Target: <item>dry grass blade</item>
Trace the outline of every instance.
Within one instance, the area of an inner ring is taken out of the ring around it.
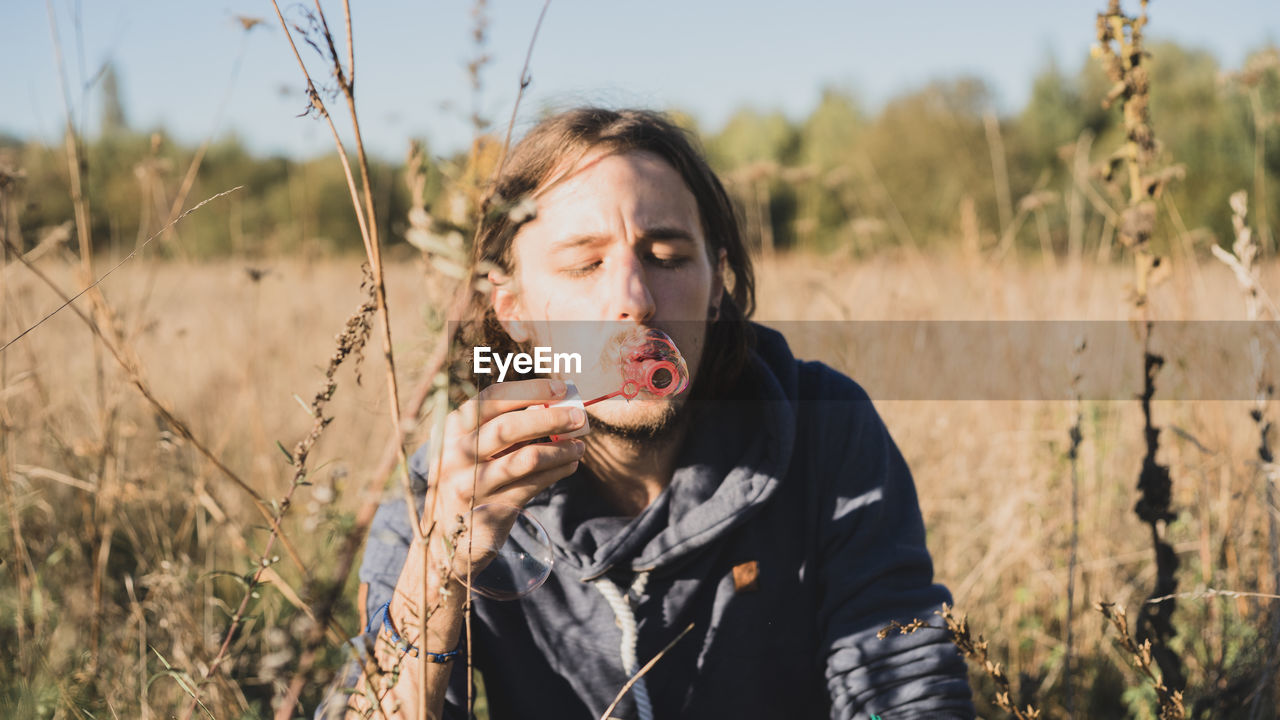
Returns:
[[[63,303],[0,347],[0,352],[2,352],[81,297],[95,288],[112,273],[134,257],[154,239],[189,215],[211,202],[241,190],[245,186],[237,186],[207,198],[174,218],[158,231],[150,236],[125,257],[81,290],[68,298],[64,293],[59,292],[65,299]],[[15,246],[9,245],[10,251],[30,268],[30,260]]]
[[[623,686],[615,698],[602,714],[600,720],[609,720],[613,711],[633,686],[656,665],[659,660],[687,634],[693,629],[695,624],[691,623],[632,676]]]
[[[1214,597],[1243,598],[1250,598],[1280,600],[1280,595],[1268,593],[1215,589],[1217,588],[1207,588],[1197,591],[1190,591],[1164,596],[1146,599],[1144,603],[1153,604],[1178,599],[1202,599]]]
[[[89,493],[97,492],[98,488],[93,484],[47,468],[24,465],[14,465],[14,471],[18,474],[29,478],[46,479],[79,489]]]

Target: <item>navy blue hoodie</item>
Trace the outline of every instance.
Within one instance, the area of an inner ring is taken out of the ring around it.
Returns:
[[[908,468],[865,392],[855,382],[822,364],[795,360],[781,335],[756,325],[757,343],[752,369],[732,400],[699,407],[669,487],[637,517],[620,517],[593,494],[578,489],[592,481],[585,466],[536,497],[526,509],[546,528],[554,545],[555,565],[545,585],[521,599],[503,602],[476,597],[472,661],[484,676],[491,719],[538,718],[597,720],[634,671],[691,624],[694,628],[663,657],[612,713],[616,718],[871,718],[973,718],[965,663],[940,631],[875,637],[888,620],[929,619],[950,594],[934,581],[918,501]],[[389,600],[412,538],[402,499],[382,505],[370,533],[359,579],[369,585],[368,613]],[[465,659],[457,659],[445,716],[465,718]],[[410,462],[416,493],[424,492],[426,453],[419,451]]]

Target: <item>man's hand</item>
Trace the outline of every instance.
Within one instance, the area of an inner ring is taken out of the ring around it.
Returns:
[[[448,545],[457,549],[452,560],[452,572],[461,579],[480,571],[504,542],[514,520],[514,513],[468,514],[472,508],[491,503],[522,507],[549,485],[573,473],[583,455],[584,443],[574,438],[551,442],[534,441],[581,428],[587,420],[582,409],[569,407],[549,408],[541,406],[563,399],[566,385],[560,380],[537,379],[493,384],[447,416],[442,452],[437,467],[432,469],[432,491],[437,493],[434,516],[422,518],[427,531],[434,520],[434,534],[450,541]],[[432,543],[433,560],[444,561],[440,555],[445,543]],[[464,534],[457,518],[466,517]]]
[[[467,515],[472,508],[495,502],[521,508],[542,490],[575,471],[584,452],[584,443],[576,438],[542,443],[534,441],[581,428],[587,420],[582,409],[569,407],[549,408],[542,406],[563,399],[566,385],[558,380],[537,379],[493,384],[450,414],[446,420],[441,455],[428,474],[430,483],[421,529],[432,536],[429,550],[418,538],[414,538],[390,603],[389,620],[407,642],[426,652],[442,653],[457,646],[465,603],[462,581],[481,570],[505,540],[515,517],[503,513]],[[425,699],[429,717],[440,717],[451,665],[428,664],[425,689],[419,684],[419,661],[401,654],[387,642],[377,643],[379,664],[385,669],[400,665],[400,679],[381,701],[383,713],[392,718],[415,717],[417,704]],[[422,614],[429,609],[425,638],[421,637]]]

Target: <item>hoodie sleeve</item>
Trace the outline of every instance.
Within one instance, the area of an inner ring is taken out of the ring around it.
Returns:
[[[413,539],[413,532],[403,496],[382,502],[371,523],[358,576],[361,583],[368,585],[365,612],[366,617],[373,618],[381,606],[390,601]],[[357,660],[352,660],[339,672],[337,683],[316,712],[317,720],[341,717],[345,694],[341,689],[355,687],[359,680],[360,669]],[[455,670],[452,674],[443,714],[444,720],[458,720],[467,716],[463,709],[466,695],[465,684],[466,657],[461,654],[453,660]],[[411,486],[420,511],[427,484],[426,475],[427,449],[425,445],[417,450],[410,460]],[[377,629],[366,629],[366,633],[353,639],[351,643],[358,653],[377,637]]]
[[[932,580],[932,562],[925,543],[925,531],[912,478],[904,460],[865,392],[850,380],[828,370],[841,387],[829,389],[825,397],[842,399],[827,406],[815,435],[822,440],[830,471],[822,500],[820,545],[822,598],[819,625],[824,634],[825,672],[832,718],[865,718],[874,714],[887,718],[971,718],[975,715],[964,661],[944,634],[933,629],[879,639],[876,633],[892,619],[905,623],[917,617],[938,625],[934,612],[951,599],[948,589]]]

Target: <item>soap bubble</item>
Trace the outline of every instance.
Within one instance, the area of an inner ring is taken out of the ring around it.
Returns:
[[[672,339],[660,330],[638,328],[623,339],[620,347],[619,360],[624,380],[623,395],[629,399],[636,397],[641,390],[657,397],[672,396],[684,391],[689,385],[689,371],[684,360]]]
[[[511,528],[500,548],[494,548],[493,534],[476,533],[474,538],[464,534],[459,540],[459,554],[467,553],[480,564],[488,560],[482,569],[472,573],[468,584],[476,593],[495,600],[513,600],[531,593],[543,584],[549,576],[553,563],[553,554],[550,539],[542,525],[527,512],[516,506],[499,503],[490,503],[476,507],[462,519],[467,527],[490,528]],[[466,585],[469,579],[464,575],[460,578]]]

